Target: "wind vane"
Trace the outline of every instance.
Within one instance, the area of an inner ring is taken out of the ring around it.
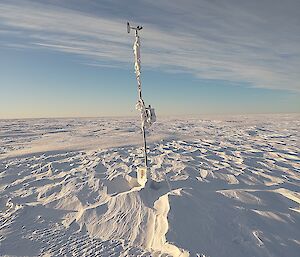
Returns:
[[[156,121],[156,117],[154,109],[150,105],[146,108],[142,95],[141,71],[140,40],[139,34],[138,36],[138,31],[142,30],[143,26],[132,27],[127,21],[127,31],[129,34],[131,30],[135,30],[135,41],[133,45],[134,59],[134,65],[136,77],[138,88],[138,100],[136,106],[136,110],[140,111],[141,119],[141,127],[143,140],[144,156],[144,167],[138,167],[137,176],[138,183],[142,185],[146,183],[147,179],[148,158],[147,153],[146,128],[148,128]]]

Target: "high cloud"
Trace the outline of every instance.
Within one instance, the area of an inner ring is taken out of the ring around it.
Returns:
[[[142,51],[142,58],[143,66],[160,69],[170,72],[187,72],[200,78],[226,80],[239,83],[248,83],[255,87],[300,91],[300,1],[294,0],[281,1],[271,0],[239,1],[235,0],[221,1],[191,0],[183,1],[176,0],[148,1],[122,1],[123,11],[118,11],[117,7],[119,3],[115,0],[109,1],[102,1],[100,5],[92,1],[75,1],[77,9],[69,6],[68,1],[35,1],[6,1],[0,2],[0,47],[44,48],[83,56],[83,63],[92,65],[119,66],[132,61],[132,53],[130,49],[134,37],[126,34],[125,22],[132,19],[142,24],[145,28],[141,33],[143,46]]]

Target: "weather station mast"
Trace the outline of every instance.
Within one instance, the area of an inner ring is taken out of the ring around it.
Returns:
[[[156,121],[156,117],[154,109],[150,104],[147,108],[142,96],[141,70],[141,63],[140,46],[141,48],[140,38],[138,32],[144,28],[141,26],[133,27],[127,21],[127,32],[130,34],[131,30],[135,31],[135,41],[133,45],[134,61],[134,66],[137,83],[138,89],[138,99],[136,105],[136,109],[140,112],[141,122],[141,127],[143,144],[144,156],[144,167],[138,167],[137,174],[137,182],[141,185],[145,185],[147,180],[149,164],[148,163],[147,149],[146,130],[148,128]]]

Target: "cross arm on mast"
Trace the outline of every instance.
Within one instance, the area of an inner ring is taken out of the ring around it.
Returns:
[[[127,22],[127,31],[129,34],[131,30],[135,30],[136,36],[138,32],[138,31],[144,28],[142,26],[138,26],[136,27],[130,26],[130,24],[131,23]]]

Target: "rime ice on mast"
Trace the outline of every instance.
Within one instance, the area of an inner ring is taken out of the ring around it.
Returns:
[[[145,129],[150,127],[156,120],[155,110],[149,105],[147,108],[142,97],[141,71],[141,66],[140,43],[140,39],[138,33],[143,27],[139,26],[135,27],[130,26],[129,22],[127,22],[127,31],[129,34],[131,30],[135,30],[135,41],[133,45],[134,59],[134,65],[136,77],[138,88],[138,98],[136,108],[140,112],[141,116],[141,128],[143,137],[144,155],[144,167],[139,167],[137,176],[139,184],[145,184],[147,179],[148,158],[147,155],[147,145]]]

